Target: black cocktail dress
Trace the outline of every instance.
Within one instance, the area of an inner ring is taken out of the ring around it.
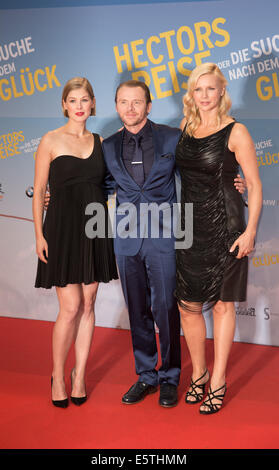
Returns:
[[[177,273],[176,296],[180,305],[192,310],[200,310],[200,306],[211,306],[219,300],[226,301],[244,301],[246,297],[248,258],[237,259],[229,254],[229,248],[235,239],[246,227],[244,208],[245,204],[240,193],[234,188],[234,179],[238,172],[239,167],[234,153],[229,150],[228,143],[230,133],[235,123],[233,122],[211,135],[201,138],[190,136],[183,132],[176,149],[176,163],[181,175],[181,208],[186,203],[193,203],[193,244],[189,249],[176,249]],[[185,227],[184,210],[182,210],[182,228]]]
[[[108,237],[109,219],[107,206],[104,196],[102,184],[106,170],[99,134],[94,134],[94,149],[88,158],[83,159],[70,155],[62,155],[57,157],[51,162],[49,175],[50,201],[46,214],[43,227],[44,236],[48,244],[48,260],[47,264],[38,259],[38,266],[35,287],[51,288],[53,286],[63,287],[69,284],[81,283],[88,284],[95,282],[107,282],[118,277],[113,248],[113,239]],[[86,215],[85,210],[88,204],[94,202],[98,203],[103,207],[106,231],[106,237],[89,238],[85,230],[86,224],[93,215]]]

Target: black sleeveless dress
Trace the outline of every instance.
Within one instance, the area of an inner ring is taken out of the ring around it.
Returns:
[[[106,169],[99,134],[94,134],[94,147],[90,157],[83,159],[69,155],[60,155],[51,162],[49,175],[50,201],[46,214],[43,227],[44,236],[48,244],[48,263],[46,264],[39,259],[35,287],[51,288],[53,286],[63,287],[69,284],[80,283],[89,284],[95,282],[107,282],[118,277],[113,248],[113,240],[107,236],[109,225],[108,211],[102,188],[102,184]],[[85,215],[85,210],[88,204],[94,202],[100,203],[105,212],[106,237],[88,238],[85,232],[85,227],[88,220],[92,218],[92,215]]]
[[[235,239],[246,227],[244,210],[245,204],[240,193],[234,188],[234,179],[238,172],[239,167],[234,154],[228,149],[228,140],[234,121],[224,128],[211,135],[201,138],[195,138],[183,132],[176,150],[176,163],[181,175],[181,208],[186,203],[193,203],[193,245],[188,249],[176,249],[177,272],[176,289],[175,295],[180,305],[194,311],[200,311],[201,306],[211,308],[218,300],[227,301],[245,301],[246,297],[248,262],[247,256],[238,260],[229,253],[229,249]],[[185,227],[184,209],[181,213],[181,226]]]

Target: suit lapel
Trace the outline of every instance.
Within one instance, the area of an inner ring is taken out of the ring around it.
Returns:
[[[122,145],[124,133],[124,130],[118,132],[115,137],[114,148],[115,146],[115,158],[118,163],[118,164],[122,170],[125,168],[122,157]]]
[[[143,186],[148,185],[149,181],[152,176],[152,175],[156,170],[159,158],[162,153],[162,146],[161,141],[159,137],[157,128],[156,124],[151,121],[150,120],[151,126],[153,143],[154,153],[154,160],[151,168],[149,173]]]

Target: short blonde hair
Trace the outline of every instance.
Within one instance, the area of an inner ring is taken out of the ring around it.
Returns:
[[[228,93],[226,89],[227,81],[221,71],[216,64],[212,63],[203,63],[195,68],[191,73],[188,80],[188,86],[186,94],[183,97],[183,113],[186,119],[186,130],[189,135],[193,135],[195,131],[199,126],[201,122],[200,114],[198,109],[194,103],[193,94],[196,84],[198,80],[202,75],[209,74],[213,74],[219,78],[225,90],[223,95],[221,96],[219,106],[217,119],[217,123],[219,126],[224,116],[229,116],[229,111],[231,107],[231,100]]]
[[[64,109],[63,104],[66,100],[68,95],[72,90],[77,89],[84,88],[87,92],[92,100],[94,99],[94,94],[93,89],[90,83],[86,78],[82,77],[75,77],[71,79],[65,84],[62,94],[62,105],[63,113],[65,117],[69,117],[68,114],[67,110]],[[96,115],[95,104],[91,111],[91,116],[92,116]]]

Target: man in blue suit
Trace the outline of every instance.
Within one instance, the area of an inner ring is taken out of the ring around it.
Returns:
[[[123,292],[128,309],[136,369],[139,379],[122,398],[122,403],[131,404],[141,401],[146,395],[155,392],[160,385],[159,405],[166,407],[176,406],[177,402],[177,390],[180,374],[180,322],[178,309],[174,295],[176,276],[176,268],[173,231],[170,226],[172,221],[172,207],[176,200],[175,175],[175,149],[181,133],[179,129],[153,123],[147,117],[152,107],[149,89],[143,82],[131,80],[120,85],[116,93],[116,109],[124,125],[123,129],[103,141],[104,156],[108,169],[116,184],[116,218],[115,251]],[[154,321],[158,327],[162,365],[157,372],[156,368],[158,359]],[[168,211],[167,236],[162,233],[164,228],[164,214]],[[148,216],[148,206],[153,203],[153,209]]]

